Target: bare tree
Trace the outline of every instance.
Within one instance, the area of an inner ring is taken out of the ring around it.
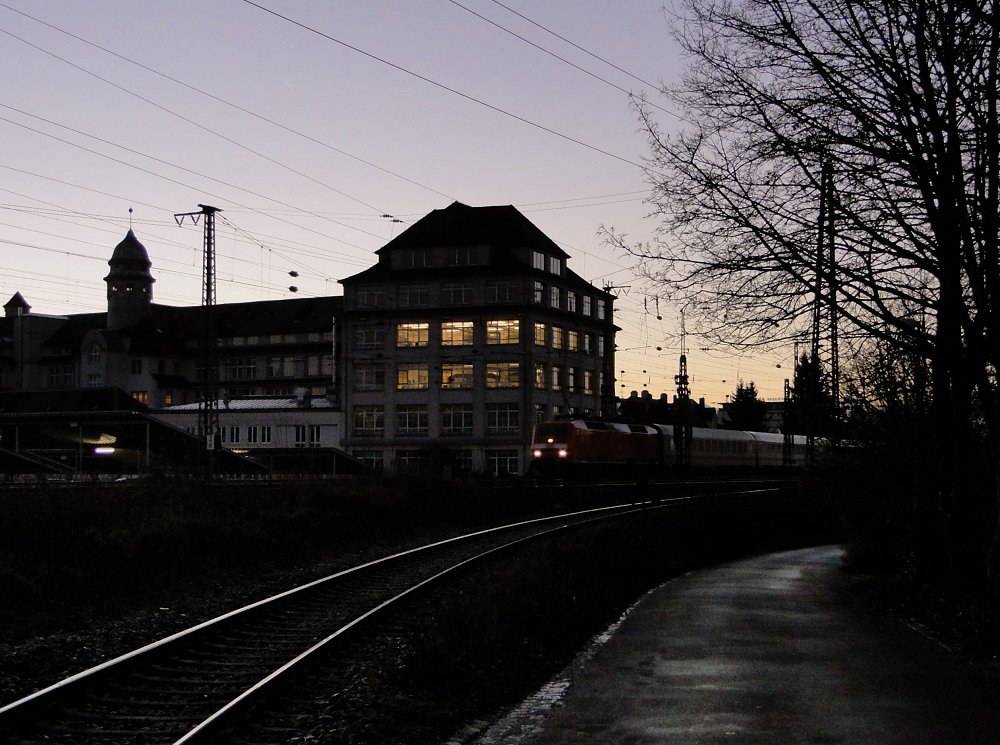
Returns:
[[[636,106],[650,137],[655,210],[663,229],[653,244],[627,246],[666,295],[697,297],[691,309],[703,329],[730,343],[757,343],[801,333],[811,315],[815,295],[836,306],[844,329],[888,340],[930,361],[938,433],[942,435],[940,488],[945,509],[957,507],[947,487],[960,463],[974,408],[984,413],[996,454],[1000,451],[1000,411],[996,394],[1000,331],[994,305],[1000,286],[998,258],[998,193],[1000,189],[1000,123],[998,119],[1000,31],[996,0],[683,0],[674,30],[691,63],[681,83],[670,92],[690,124],[677,136],[665,137],[647,106]],[[825,262],[817,235],[824,171],[830,172],[834,188],[827,193],[835,235],[836,265]]]

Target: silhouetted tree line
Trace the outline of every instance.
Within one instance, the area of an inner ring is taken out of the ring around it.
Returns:
[[[607,238],[633,253],[664,296],[687,303],[687,321],[711,342],[740,346],[787,343],[807,335],[816,306],[837,310],[841,335],[857,358],[845,366],[844,411],[820,413],[823,371],[818,360],[799,361],[795,425],[842,427],[849,409],[853,431],[836,432],[855,439],[885,476],[870,499],[893,502],[884,511],[881,537],[896,544],[910,571],[1000,589],[1000,388],[1000,317],[1000,19],[996,2],[928,0],[762,0],[722,3],[712,0],[684,0],[676,12],[675,35],[690,61],[681,85],[665,90],[686,124],[678,135],[664,135],[644,100],[635,106],[649,136],[656,212],[662,223],[661,237],[649,244],[631,245],[611,232]],[[822,204],[835,257],[817,235]]]

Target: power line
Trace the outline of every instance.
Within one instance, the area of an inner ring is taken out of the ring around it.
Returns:
[[[200,190],[191,185],[106,154],[4,117],[0,117],[0,120],[24,129],[103,158],[162,180],[196,191]],[[114,146],[157,162],[164,163],[177,169],[256,196],[287,206],[292,206],[278,200],[234,185],[159,159],[134,151],[122,146],[96,138],[100,142]],[[278,217],[271,216],[271,218],[296,228],[310,232],[360,250],[366,250],[361,246],[310,228],[296,224]],[[381,237],[344,224],[344,227],[366,233],[380,239]],[[209,192],[205,192],[210,196],[217,197],[224,201],[229,201],[225,197]],[[238,205],[250,209],[249,205]],[[90,137],[84,133],[76,132]],[[338,224],[334,221],[328,221]]]
[[[252,0],[242,0],[247,4],[288,23],[392,68],[441,89],[515,120],[593,151],[646,171],[646,167],[640,164],[530,120],[439,82],[359,48],[299,21],[263,6]]]
[[[26,40],[4,29],[0,29],[0,33],[3,33],[71,67],[144,102],[201,130],[217,137],[276,166],[308,180],[337,194],[356,202],[377,212],[385,212],[379,208],[295,169],[240,142],[195,121],[175,111],[124,87],[110,80]]]
[[[497,5],[531,24],[590,56],[617,70],[639,82],[651,88],[659,90],[660,86],[650,82],[624,69],[604,58],[579,45],[563,36],[540,24],[523,14],[506,5],[498,0],[491,0]],[[674,116],[678,115],[663,109]]]
[[[456,0],[449,0],[449,2],[485,22],[501,30],[534,48],[609,86],[633,98],[633,92],[614,83],[539,45],[485,16],[460,3]],[[648,104],[672,116],[676,116],[673,112],[652,102],[647,102]]]
[[[343,150],[293,128],[191,84],[173,77],[112,50],[10,6],[0,1],[0,6],[65,35],[160,77],[243,113],[367,166],[451,200],[456,198],[434,188]],[[355,200],[362,204],[367,205],[359,200]],[[380,213],[385,210],[376,210]]]

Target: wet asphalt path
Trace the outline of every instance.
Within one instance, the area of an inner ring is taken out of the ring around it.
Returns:
[[[909,745],[972,745],[1000,743],[1000,681],[977,670],[928,639],[894,622],[872,618],[846,599],[839,547],[824,547],[764,556],[688,575],[665,584],[645,597],[601,646],[480,738],[479,745],[660,744],[792,745],[796,744]]]

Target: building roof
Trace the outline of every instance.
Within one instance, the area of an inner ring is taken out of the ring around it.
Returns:
[[[509,205],[501,206],[472,207],[456,201],[446,208],[433,210],[401,233],[380,249],[376,253],[398,248],[418,248],[487,245],[503,248],[516,248],[529,247],[544,249],[547,253],[564,258],[569,256],[562,249],[513,206]]]
[[[5,311],[6,315],[17,315],[17,311],[20,309],[23,314],[27,314],[30,310],[30,306],[23,297],[20,292],[16,292],[7,303],[3,307]]]
[[[111,258],[108,263],[112,266],[116,264],[131,264],[140,265],[146,269],[151,268],[151,263],[146,250],[142,243],[138,240],[131,227],[125,237],[115,248]]]
[[[219,412],[254,411],[276,411],[314,409],[334,410],[338,407],[325,397],[271,396],[260,396],[217,401],[217,405]],[[166,407],[162,411],[166,413],[190,411],[197,411],[201,409],[201,402],[196,402]]]
[[[167,350],[179,352],[184,348],[184,340],[199,339],[203,306],[171,306],[152,304],[150,316],[143,318],[133,327],[119,331],[106,331],[106,312],[68,315],[67,322],[44,343],[48,349],[64,349],[75,354],[88,333],[97,330],[102,331],[111,346],[118,348],[121,340],[131,338],[130,352],[137,354]],[[220,338],[331,330],[334,316],[339,315],[343,300],[339,295],[308,298],[296,298],[215,305],[213,311],[216,333]]]
[[[418,279],[431,276],[439,278],[448,276],[465,277],[472,275],[499,276],[529,273],[535,271],[514,254],[514,249],[528,248],[541,250],[551,255],[566,259],[570,256],[513,206],[471,207],[456,201],[446,208],[432,211],[376,252],[380,255],[394,249],[470,246],[488,246],[502,250],[494,251],[489,265],[409,268],[405,271],[408,278]],[[378,263],[361,272],[341,280],[342,284],[385,279],[398,274],[383,257]],[[562,278],[567,286],[593,290],[592,285],[567,267]],[[537,271],[541,275],[547,275],[545,271]]]

